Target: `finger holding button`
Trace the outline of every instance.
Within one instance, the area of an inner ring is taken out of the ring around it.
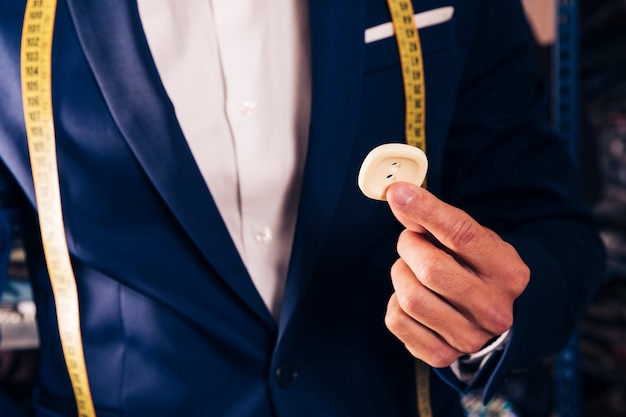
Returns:
[[[359,185],[367,197],[387,201],[394,215],[406,229],[399,237],[397,249],[400,258],[390,273],[395,291],[389,303],[386,319],[387,326],[405,345],[412,354],[430,364],[438,367],[448,365],[462,354],[476,352],[488,341],[509,330],[513,321],[513,303],[529,283],[530,271],[514,248],[493,231],[481,225],[465,212],[442,201],[420,186],[425,178],[427,166],[425,155],[418,149],[402,144],[389,144],[377,148],[365,159],[359,177]]]

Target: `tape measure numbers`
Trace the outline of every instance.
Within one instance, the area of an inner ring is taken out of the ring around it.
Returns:
[[[388,5],[391,15],[399,51],[402,71],[405,99],[405,138],[407,143],[426,152],[425,127],[425,85],[422,50],[418,30],[415,24],[413,7],[410,0],[387,0]],[[415,368],[418,412],[420,417],[432,417],[432,407],[430,397],[430,367],[417,359]]]
[[[21,44],[21,80],[23,107],[28,144],[44,252],[55,300],[58,326],[63,352],[75,396],[79,417],[96,417],[88,381],[80,329],[78,297],[75,278],[69,257],[61,208],[59,179],[57,167],[51,89],[51,66],[52,42],[56,9],[56,0],[28,0],[25,12]]]
[[[409,145],[414,146],[426,151],[425,130],[425,84],[421,44],[415,22],[413,8],[410,0],[387,0],[388,6],[390,10],[401,61],[405,100],[405,129],[406,141]]]

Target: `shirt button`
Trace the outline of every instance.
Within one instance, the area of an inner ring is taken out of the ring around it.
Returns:
[[[282,388],[288,388],[293,385],[298,376],[294,364],[290,362],[283,362],[276,370],[276,378],[278,385]]]
[[[247,100],[242,103],[239,110],[241,114],[247,117],[250,117],[254,115],[256,111],[256,105],[253,101],[249,100]]]
[[[267,226],[263,226],[255,229],[255,240],[259,243],[261,243],[266,244],[271,242],[273,238],[273,234],[271,228]]]

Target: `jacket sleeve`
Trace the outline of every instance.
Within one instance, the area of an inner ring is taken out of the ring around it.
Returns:
[[[604,251],[592,217],[583,199],[574,159],[568,153],[562,140],[550,130],[548,90],[540,78],[533,58],[534,46],[520,2],[513,0],[485,0],[480,3],[479,17],[474,28],[460,28],[474,33],[463,38],[468,53],[445,154],[441,193],[442,199],[465,210],[482,224],[493,229],[514,246],[531,271],[530,283],[514,305],[514,323],[506,349],[491,358],[469,387],[454,381],[449,369],[438,371],[444,378],[461,389],[472,389],[486,384],[484,394],[488,399],[504,378],[529,367],[539,360],[556,354],[566,345],[578,320],[593,296],[603,276]]]

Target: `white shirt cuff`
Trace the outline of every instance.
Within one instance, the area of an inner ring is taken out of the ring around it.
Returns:
[[[494,352],[499,351],[504,349],[509,339],[510,329],[509,329],[492,342],[479,351],[475,353],[464,356],[455,361],[455,362],[449,366],[457,378],[464,383],[469,384],[491,356]]]

